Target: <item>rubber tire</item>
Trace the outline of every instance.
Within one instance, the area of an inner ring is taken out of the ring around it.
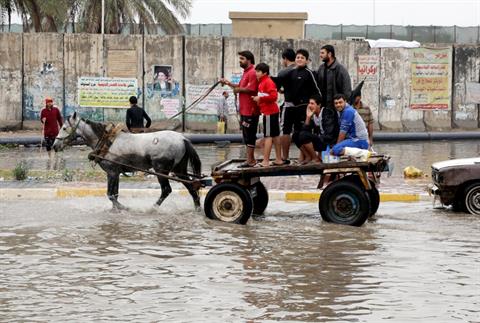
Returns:
[[[253,201],[249,192],[238,184],[228,183],[222,183],[212,187],[207,194],[204,204],[205,213],[208,218],[230,223],[246,224],[252,214],[253,208]],[[232,201],[232,198],[237,199],[237,201],[242,203],[240,212],[241,213],[230,219],[227,217],[222,217],[219,209],[215,205],[220,202],[215,200],[222,194],[227,196],[223,196],[224,200],[224,205],[230,201]],[[227,197],[230,193],[230,199]]]
[[[256,215],[262,215],[267,207],[269,202],[269,197],[268,192],[266,188],[262,182],[258,182],[251,186],[256,189],[256,196],[252,198],[253,202],[253,214]]]
[[[465,189],[464,200],[465,207],[467,211],[468,212],[475,215],[480,215],[480,196],[478,196],[477,207],[474,206],[475,202],[474,200],[475,198],[475,194],[476,194],[480,195],[480,183],[478,182],[470,185]]]
[[[320,213],[324,221],[340,224],[355,226],[362,226],[367,220],[370,213],[370,203],[368,195],[359,185],[351,181],[345,180],[339,180],[328,185],[323,191],[320,197],[319,206]],[[339,201],[335,201],[340,198],[347,203],[355,203],[356,205],[355,209],[352,215],[348,216],[343,216],[337,208]]]
[[[375,215],[378,210],[380,203],[380,194],[373,181],[369,180],[372,188],[371,190],[367,190],[366,192],[368,195],[370,202],[370,212],[369,217]]]
[[[350,175],[340,179],[343,180],[358,184],[364,191],[366,195],[367,194],[369,198],[370,204],[370,212],[369,217],[371,217],[377,213],[380,203],[380,195],[375,183],[370,179],[369,178],[370,185],[372,188],[372,190],[365,190],[362,182],[358,175]]]

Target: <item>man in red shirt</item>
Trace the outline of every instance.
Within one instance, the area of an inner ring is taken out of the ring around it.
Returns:
[[[53,99],[48,97],[45,100],[46,107],[41,110],[40,117],[42,123],[43,131],[43,135],[45,144],[49,157],[51,154],[51,149],[55,140],[55,139],[59,132],[59,128],[63,125],[63,120],[60,112],[58,108],[53,105]]]
[[[239,95],[239,107],[241,120],[240,121],[242,130],[243,140],[246,146],[247,158],[245,162],[238,166],[243,168],[255,166],[256,162],[254,154],[259,117],[259,108],[252,98],[257,95],[258,83],[254,66],[255,62],[253,53],[249,51],[242,51],[238,53],[240,66],[244,71],[239,84],[234,84],[225,79],[221,79],[222,84],[225,84],[229,86],[233,89],[234,93]]]

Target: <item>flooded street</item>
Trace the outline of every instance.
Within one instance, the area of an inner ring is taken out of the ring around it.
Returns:
[[[96,198],[33,202],[13,201],[3,203],[0,216],[0,314],[3,321],[158,321],[181,322],[252,322],[279,321],[326,322],[480,322],[480,217],[432,209],[431,203],[383,203],[374,219],[359,228],[329,224],[322,221],[318,214],[317,204],[272,201],[265,216],[251,220],[246,226],[226,224],[206,219],[202,213],[194,213],[191,200],[178,196],[167,200],[159,210],[151,209],[155,199],[126,199],[125,203],[133,210],[123,213],[110,213],[110,202],[103,198]]]
[[[111,213],[111,204],[105,197],[49,200],[20,200],[0,201],[0,321],[77,321],[248,322],[288,321],[304,322],[480,322],[480,217],[433,208],[431,203],[382,203],[376,216],[360,228],[330,224],[321,220],[317,203],[271,201],[264,216],[251,219],[246,226],[227,224],[207,219],[203,212],[194,212],[192,199],[173,193],[158,210],[152,207],[156,197],[121,198],[131,211]],[[385,143],[374,145],[377,151],[390,153],[396,166],[393,176],[400,177],[405,166],[414,165],[429,174],[431,163],[442,159],[479,156],[480,143],[471,141],[421,143],[417,142]],[[0,150],[0,169],[12,169],[19,160],[26,160],[33,169],[45,169],[47,158],[36,147]],[[203,172],[208,174],[212,163],[241,156],[244,150],[238,144],[225,148],[203,145],[196,147],[203,162]],[[88,148],[76,147],[63,152],[64,166],[70,169],[91,167],[87,160]]]
[[[431,172],[430,167],[433,162],[454,158],[463,158],[480,156],[480,142],[473,140],[464,140],[460,141],[441,141],[419,142],[399,142],[377,143],[373,146],[377,152],[390,155],[395,165],[393,176],[402,176],[403,170],[406,166],[414,166],[422,170],[427,174]],[[25,160],[32,169],[46,169],[48,165],[48,158],[45,150],[40,151],[38,147],[20,147],[22,148],[0,149],[0,169],[13,169],[20,160]],[[212,164],[228,159],[237,158],[242,158],[244,155],[244,149],[242,145],[238,144],[231,144],[223,148],[213,145],[194,145],[201,158],[202,159],[202,172],[209,175]],[[64,151],[59,153],[60,161],[57,168],[79,169],[77,168],[91,169],[87,156],[91,149],[85,146],[69,147]],[[291,157],[298,157],[298,149],[292,144]],[[257,157],[261,156],[261,150],[256,150]]]

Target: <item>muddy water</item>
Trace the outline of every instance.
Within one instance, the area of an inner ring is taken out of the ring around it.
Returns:
[[[168,199],[160,210],[151,209],[155,199],[125,199],[132,211],[123,213],[110,213],[110,203],[103,198],[31,202],[19,201],[2,202],[0,213],[0,321],[136,321],[187,322],[257,322],[280,321],[317,322],[480,322],[480,217],[432,209],[429,203],[401,204],[384,202],[374,220],[359,228],[327,224],[319,219],[316,204],[271,202],[265,216],[252,220],[247,226],[231,225],[208,220],[200,213],[192,212],[192,202],[186,198]]]
[[[475,157],[480,156],[480,142],[476,141],[434,141],[430,142],[405,142],[379,143],[374,145],[375,151],[390,155],[395,164],[393,176],[401,176],[404,168],[407,166],[414,166],[422,170],[428,175],[430,172],[430,167],[433,162],[453,158]],[[29,164],[32,169],[46,169],[49,165],[49,160],[45,151],[40,152],[39,147],[34,148],[22,148],[6,149],[0,150],[0,169],[13,169],[20,160],[24,160]],[[196,145],[195,147],[201,158],[203,165],[203,173],[208,174],[212,164],[226,159],[237,158],[244,156],[244,150],[242,145],[230,145],[225,148],[220,148],[215,145]],[[87,169],[91,168],[87,155],[90,149],[86,147],[69,148],[59,154],[58,168],[79,169]],[[298,156],[298,150],[292,146],[292,157]],[[258,157],[262,153],[258,151]]]

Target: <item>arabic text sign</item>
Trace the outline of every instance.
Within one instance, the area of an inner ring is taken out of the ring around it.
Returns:
[[[225,90],[229,93],[229,97],[227,100],[227,104],[229,108],[229,113],[233,112],[229,107],[234,107],[234,97],[229,88],[216,87],[211,93],[190,110],[187,112],[193,114],[205,114],[216,115],[218,111],[219,107],[222,102],[222,94]],[[205,94],[210,87],[210,85],[202,85],[186,84],[186,104],[187,108],[193,101]]]
[[[137,95],[137,79],[131,78],[114,78],[92,77],[80,77],[78,80],[78,102],[81,107],[97,107],[120,108],[129,108],[129,97]]]
[[[437,49],[417,48],[412,50],[411,73],[411,94],[410,107],[413,109],[420,109],[429,110],[436,109],[445,110],[449,109],[450,103],[450,87],[451,49]]]
[[[365,79],[365,82],[378,82],[379,78],[379,57],[376,55],[359,55],[358,58],[358,70],[357,68],[358,82],[359,82]]]

